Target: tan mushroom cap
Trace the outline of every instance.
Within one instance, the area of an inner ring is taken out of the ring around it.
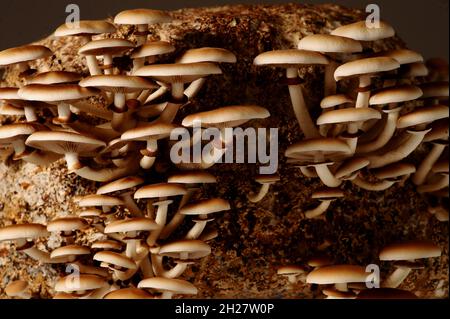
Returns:
[[[47,230],[50,232],[66,232],[85,229],[87,226],[87,224],[84,219],[77,217],[67,217],[63,218],[58,218],[51,221],[47,224]]]
[[[125,141],[146,141],[150,139],[158,140],[166,138],[170,136],[173,130],[174,130],[180,126],[174,125],[176,124],[161,122],[153,122],[155,123],[146,124],[129,130],[122,134],[121,139]]]
[[[93,208],[89,208],[79,212],[78,215],[79,217],[83,218],[87,218],[100,217],[103,213],[101,210]]]
[[[168,183],[191,184],[200,184],[213,183],[217,183],[217,180],[215,176],[210,173],[203,171],[183,171],[185,172],[181,172],[171,175],[168,179]]]
[[[437,257],[441,256],[441,248],[429,241],[419,240],[415,240],[413,241],[409,241],[398,243],[388,245],[382,249],[379,255],[380,260],[387,261],[408,260],[412,260],[426,258]]]
[[[49,234],[45,226],[40,224],[18,224],[14,225],[11,225],[0,228],[0,241],[11,241],[23,239],[35,239],[41,237],[47,237]]]
[[[103,20],[83,20],[78,22],[78,24],[70,24],[66,23],[57,28],[54,33],[55,37],[74,36],[93,35],[107,33],[112,33],[116,31],[116,29],[113,24]]]
[[[175,47],[171,44],[169,42],[163,41],[156,41],[154,42],[148,42],[136,48],[131,55],[131,58],[135,59],[161,55],[170,53],[175,51]]]
[[[194,81],[200,78],[203,78],[210,75],[215,75],[222,74],[221,70],[215,63],[205,62],[199,63],[191,63],[159,64],[149,65],[138,69],[133,75],[138,76],[150,77],[159,81],[166,83],[186,83]]]
[[[121,12],[115,16],[114,21],[115,24],[124,25],[141,25],[148,24],[171,23],[172,19],[169,14],[163,11],[150,9],[133,9],[127,10]]]
[[[377,105],[393,103],[399,103],[414,100],[420,98],[422,95],[422,91],[419,87],[412,85],[402,85],[400,86],[396,86],[383,89],[373,94],[370,99],[369,102],[370,105]]]
[[[76,276],[70,275],[60,278],[56,283],[55,287],[55,291],[61,292],[86,291],[98,289],[106,286],[107,284],[106,279],[96,275],[85,274],[81,274]]]
[[[165,244],[160,247],[158,254],[164,256],[175,258],[179,258],[181,254],[187,254],[189,259],[199,259],[208,256],[211,252],[211,247],[207,244],[200,240],[189,240],[180,240]]]
[[[89,42],[80,48],[78,52],[81,55],[88,55],[99,56],[107,54],[114,55],[121,54],[132,48],[134,48],[134,44],[128,40],[111,38],[112,39],[106,39],[96,40]]]
[[[143,90],[144,89],[149,89],[156,88],[156,84],[146,79],[139,77],[135,76],[121,75],[95,75],[86,78],[80,81],[79,85],[84,88],[93,87],[106,91],[116,93],[130,93]]]
[[[338,169],[335,173],[335,177],[340,179],[346,177],[350,176],[354,173],[366,167],[370,164],[370,160],[365,157],[352,157],[344,162]]]
[[[339,27],[332,31],[331,34],[333,35],[350,38],[355,40],[364,41],[375,41],[395,36],[395,30],[390,25],[385,22],[381,21],[379,23],[379,27],[369,28],[366,24],[366,20],[360,21],[350,24]]]
[[[394,59],[387,57],[371,57],[348,62],[339,66],[334,73],[334,77],[336,81],[342,80],[342,79],[350,77],[356,77],[364,75],[369,75],[374,76],[381,72],[391,71],[399,68],[400,64]]]
[[[333,265],[329,266],[326,266],[316,269],[309,273],[306,279],[307,283],[318,284],[336,284],[341,283],[362,282],[366,282],[368,274],[365,272],[365,268],[360,266],[352,265]]]
[[[241,125],[251,120],[268,118],[270,115],[269,111],[265,108],[259,106],[249,105],[243,105],[239,106],[228,106],[213,110],[189,115],[182,120],[182,125],[186,127],[190,127],[194,126],[195,122],[201,122],[202,126],[206,127],[210,127],[231,125],[236,126]]]
[[[331,265],[333,262],[334,261],[330,258],[326,256],[317,256],[310,258],[307,262],[307,264],[311,267],[321,267]]]
[[[4,50],[0,52],[0,66],[6,66],[18,63],[26,62],[48,57],[54,53],[50,49],[44,46],[40,45],[26,45],[28,46],[23,46]]]
[[[26,145],[39,149],[53,152],[58,154],[75,153],[82,155],[88,155],[107,145],[102,141],[94,138],[71,132],[57,131],[40,131],[29,136],[26,142]]]
[[[98,261],[120,267],[128,269],[136,269],[137,267],[136,263],[130,258],[126,257],[126,256],[119,253],[108,251],[102,251],[97,253],[96,253],[93,258],[96,261]]]
[[[362,46],[358,41],[348,38],[334,35],[326,34],[312,34],[314,35],[309,35],[301,39],[298,44],[298,49],[305,50],[322,52],[327,53],[349,53],[360,52],[363,50]]]
[[[183,195],[187,194],[187,190],[182,184],[170,183],[161,183],[159,184],[148,185],[139,189],[134,195],[134,199],[157,198],[176,196]]]
[[[155,290],[171,292],[177,294],[194,295],[198,293],[197,289],[194,285],[187,281],[179,279],[174,279],[159,277],[155,277],[149,278],[143,280],[138,283],[138,288],[151,289],[155,289]]]
[[[112,240],[102,240],[94,242],[91,246],[91,249],[96,249],[115,250],[121,250],[122,248],[122,244],[119,242]]]
[[[8,144],[19,138],[23,137],[23,138],[32,134],[37,131],[36,127],[30,124],[22,123],[17,123],[13,124],[5,125],[0,126],[0,143],[3,144]]]
[[[144,179],[140,177],[136,176],[131,176],[123,178],[122,178],[102,186],[97,190],[97,194],[102,195],[127,190],[135,187],[144,183]]]
[[[342,109],[332,110],[322,114],[318,117],[317,121],[317,125],[331,124],[342,123],[353,123],[362,122],[375,119],[381,119],[382,115],[379,111],[371,108],[346,108]]]
[[[87,195],[81,198],[81,199],[78,203],[79,207],[100,206],[117,206],[124,205],[124,201],[121,199],[116,197],[104,195],[94,194],[90,195]]]
[[[417,108],[415,110],[400,117],[397,122],[397,128],[405,128],[418,125],[423,124],[429,123],[440,119],[449,118],[449,107],[442,105],[432,105],[434,106],[429,106]]]
[[[4,292],[5,290],[6,295],[10,297],[15,297],[19,296],[26,291],[28,287],[29,287],[28,282],[21,280],[17,280],[10,283],[6,286]]]
[[[447,140],[449,136],[449,123],[447,119],[442,119],[434,122],[430,125],[431,129],[431,131],[426,134],[423,140],[424,142],[428,142],[438,140]]]
[[[342,197],[344,197],[344,192],[340,189],[336,188],[332,188],[326,187],[327,188],[322,188],[313,192],[313,195],[312,193],[311,198],[316,199],[332,199]]]
[[[146,218],[130,218],[130,219],[114,221],[110,223],[105,227],[104,232],[105,234],[114,233],[125,233],[129,232],[150,231],[161,228],[152,219]]]
[[[52,251],[50,255],[50,258],[55,259],[53,258],[64,257],[72,256],[89,255],[90,251],[89,247],[82,246],[78,245],[67,245],[58,248]]]
[[[8,103],[4,103],[0,105],[0,115],[13,116],[23,116],[25,115],[25,111],[22,109],[16,107]]]
[[[367,289],[363,290],[357,295],[356,299],[417,299],[417,297],[414,293],[404,290],[393,288],[378,288],[374,289]]]
[[[398,61],[401,65],[406,64],[410,64],[424,61],[423,56],[419,53],[412,50],[406,49],[393,49],[395,50],[386,51],[377,53],[377,56],[383,56],[392,58]]]
[[[144,290],[135,288],[123,288],[125,289],[121,289],[113,291],[107,294],[103,299],[123,299],[121,300],[130,299],[151,299],[155,298],[152,295],[148,293]]]
[[[289,275],[302,274],[306,273],[306,271],[305,267],[296,265],[287,265],[285,266],[279,267],[277,270],[277,274],[280,275]]]
[[[289,49],[287,50],[280,50],[264,52],[257,56],[254,60],[254,65],[261,66],[265,65],[270,66],[276,66],[288,68],[289,67],[298,67],[302,65],[324,65],[329,63],[328,59],[323,55],[317,52],[303,50],[293,49]]]
[[[399,163],[395,163],[373,170],[373,174],[379,179],[395,179],[399,177],[407,175],[412,174],[416,171],[416,167],[413,164],[409,163],[401,162],[397,162]]]
[[[55,84],[72,83],[80,81],[82,79],[82,75],[78,73],[65,71],[48,71],[50,72],[45,72],[37,74],[27,79],[27,84],[42,84],[46,85],[51,84]]]
[[[95,89],[82,87],[77,84],[54,84],[50,85],[40,84],[32,84],[22,87],[18,92],[19,97],[25,100],[38,101],[49,102],[53,102],[70,101],[83,99],[94,96],[98,95],[99,92]]]
[[[449,96],[449,82],[443,81],[439,82],[433,82],[421,84],[420,87],[422,89],[423,93],[422,98],[440,98],[438,97],[444,98]]]
[[[403,67],[403,69],[400,74],[401,77],[405,78],[420,77],[424,77],[429,75],[429,71],[424,62],[416,62],[416,63],[412,63],[407,65]]]
[[[335,95],[331,95],[326,97],[322,99],[320,105],[322,109],[325,109],[330,108],[348,103],[353,103],[354,101],[348,95],[344,94],[337,94]]]
[[[433,173],[440,174],[448,174],[449,172],[449,162],[448,158],[444,158],[446,157],[440,159],[432,166],[431,170]]]
[[[183,215],[206,215],[218,212],[229,210],[231,209],[229,202],[223,199],[217,198],[212,198],[214,199],[209,199],[187,204],[180,209],[179,213]]]
[[[177,61],[177,63],[192,63],[205,62],[226,63],[237,63],[237,58],[233,53],[228,50],[222,48],[206,47],[202,47],[204,48],[199,48],[187,50]]]
[[[351,154],[350,148],[346,142],[336,138],[315,138],[313,139],[306,139],[289,146],[285,153],[285,156],[291,158],[301,161],[310,162],[321,162],[325,159],[334,159],[338,158],[347,157]]]
[[[261,184],[272,184],[277,182],[280,181],[280,176],[277,174],[263,174],[255,176],[255,181]]]
[[[11,87],[1,87],[0,90],[0,100],[15,100],[20,99],[19,95],[18,94],[19,88]]]

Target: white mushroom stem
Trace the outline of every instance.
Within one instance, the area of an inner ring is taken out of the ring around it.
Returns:
[[[305,213],[305,217],[308,218],[315,218],[323,214],[328,209],[330,205],[333,200],[322,200],[320,204],[315,208],[314,209],[308,210]]]
[[[335,285],[335,289],[342,292],[346,292],[348,291],[348,287],[347,283],[336,283]]]
[[[412,178],[413,183],[416,185],[420,185],[424,183],[426,178],[432,167],[436,162],[439,158],[443,152],[446,146],[447,145],[441,144],[434,144],[431,150],[426,156],[424,160],[422,161],[414,174]]]
[[[357,108],[364,108],[368,107],[370,98],[371,92],[372,91],[368,90],[363,92],[358,92],[357,98],[355,106]],[[364,89],[368,88],[371,84],[371,76],[367,75],[361,75],[359,79],[359,89]]]
[[[141,25],[137,25],[138,32],[142,34],[138,34],[136,37],[137,46],[140,46],[146,43],[147,39],[147,35],[144,35],[144,33],[148,32],[148,26],[147,24],[143,24]]]
[[[172,299],[174,294],[173,292],[169,291],[163,291],[160,297],[160,299]]]
[[[180,277],[183,274],[187,268],[188,263],[178,263],[176,266],[169,270],[164,269],[163,264],[163,256],[152,254],[152,262],[156,276],[161,277],[167,278],[171,278],[171,279]]]
[[[142,104],[147,104],[162,96],[169,90],[167,86],[164,85],[152,93],[148,95],[144,95],[144,93],[139,96],[138,99]]]
[[[71,113],[70,104],[62,102],[63,103],[59,103],[57,107],[58,111],[58,118],[63,121],[67,121],[70,119],[71,115]]]
[[[159,118],[159,121],[166,123],[172,123],[182,105],[182,103],[174,103],[168,102],[166,106],[161,114]],[[182,101],[184,97],[184,84],[182,83],[174,83],[173,82],[171,91],[172,93],[172,98],[176,101]]]
[[[125,110],[124,109],[126,105],[126,95],[123,93],[119,93],[119,92],[114,94],[114,103],[115,107],[116,107],[121,110]]]
[[[328,167],[330,164],[328,163],[324,163],[326,164],[316,164],[314,165],[316,172],[318,176],[325,185],[332,188],[340,186],[342,183],[342,181],[336,178],[333,174],[329,169]]]
[[[18,156],[22,154],[26,151],[26,146],[24,140],[20,139],[16,139],[18,140],[14,140],[11,144],[12,145],[14,149],[15,155],[19,155]]]
[[[396,288],[400,286],[401,284],[407,277],[411,271],[411,268],[403,267],[398,267],[395,271],[391,273],[382,286],[385,288]]]
[[[134,269],[130,269],[124,272],[123,271],[113,270],[113,279],[115,280],[124,281],[128,280],[133,277],[136,273],[138,269],[138,268]]]
[[[91,55],[87,55],[86,58],[87,65],[91,76],[100,75],[102,74],[101,70],[99,67],[98,62],[96,56]]]
[[[413,131],[408,131],[409,138],[397,147],[386,152],[382,154],[371,155],[367,156],[370,161],[368,168],[377,168],[385,166],[400,161],[409,155],[419,146],[423,139],[426,134],[430,130],[420,131],[421,132]]]
[[[150,247],[154,247],[165,225],[167,220],[167,216],[168,208],[172,201],[167,200],[156,203],[155,205],[159,206],[158,207],[156,214],[155,222],[160,226],[160,228],[152,231],[148,237],[147,240],[147,245]]]
[[[30,163],[38,166],[45,167],[60,159],[61,157],[60,155],[53,153],[49,152],[45,152],[35,151],[29,155],[22,158],[22,160],[28,163]]]
[[[107,54],[103,56],[104,70],[105,75],[112,75],[113,73],[113,59],[112,55]]]
[[[65,158],[69,172],[73,172],[78,170],[83,167],[83,166],[79,160],[79,157],[77,153],[67,153],[63,156],[65,156]]]
[[[138,162],[134,165],[130,165],[126,167],[119,167],[98,169],[94,169],[86,166],[82,168],[75,171],[77,175],[88,180],[100,182],[107,182],[118,179],[124,177],[128,175],[135,174],[139,169]]]
[[[140,162],[141,169],[142,168],[146,170],[150,169],[154,164],[156,160],[156,157],[154,156],[143,156],[143,157]],[[147,141],[147,145],[146,150],[153,153],[157,151],[158,149],[158,147],[157,140],[150,139],[148,140]]]
[[[126,239],[126,246],[125,255],[130,258],[134,260],[136,259],[137,249],[137,241],[140,241],[136,239]]]
[[[436,180],[431,183],[427,184],[423,184],[417,187],[417,191],[420,193],[425,193],[434,192],[442,189],[448,186],[449,184],[449,176],[448,174],[444,174],[440,176]]]
[[[143,258],[140,262],[140,268],[143,275],[143,279],[150,278],[154,276],[153,267],[148,255],[147,256]]]
[[[338,68],[338,64],[332,60],[330,60],[330,61],[325,67],[325,80],[324,78],[325,85],[324,96],[327,96],[336,94],[336,88],[337,86],[336,81],[334,78],[334,71],[335,73],[337,66]]]
[[[302,131],[306,138],[311,138],[320,137],[320,134],[311,117],[304,98],[301,85],[297,84],[298,85],[289,85],[289,90],[292,104],[294,112],[300,127]],[[298,68],[287,68],[286,73],[286,77],[289,79],[296,79],[298,76]]]
[[[210,220],[197,220],[199,221],[195,221],[195,225],[190,229],[185,237],[187,239],[197,239],[200,237],[206,226],[209,221]]]
[[[38,118],[37,116],[34,108],[30,106],[25,106],[24,109],[25,117],[28,123],[29,122],[34,122],[38,120]]]
[[[303,166],[299,166],[301,173],[305,176],[309,178],[314,178],[318,177],[318,176],[315,170],[308,167]]]
[[[206,78],[201,78],[196,80],[189,85],[184,92],[185,95],[189,97],[189,99],[191,99],[197,96],[197,95],[201,90],[206,82]]]
[[[371,191],[383,191],[393,186],[396,183],[393,181],[384,180],[382,181],[373,183],[365,180],[358,176],[352,180],[352,183],[363,189]]]
[[[122,195],[121,198],[124,202],[124,206],[129,210],[133,217],[143,217],[144,215],[143,213],[138,206],[133,198],[131,193],[129,192],[127,193]]]

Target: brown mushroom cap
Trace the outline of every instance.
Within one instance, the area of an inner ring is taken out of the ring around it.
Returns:
[[[97,253],[96,253],[93,258],[95,261],[99,261],[103,263],[109,264],[120,267],[128,269],[136,269],[137,267],[136,263],[131,259],[119,253],[108,251],[102,251]]]
[[[441,255],[441,251],[440,247],[429,241],[416,240],[414,241],[410,241],[392,244],[387,246],[382,249],[379,255],[380,260],[386,261],[401,260],[412,260],[425,258],[438,257]]]
[[[422,98],[445,98],[449,96],[449,82],[443,81],[441,82],[433,82],[421,84],[420,87],[423,92]]]
[[[272,184],[277,182],[280,181],[280,176],[277,174],[263,174],[255,176],[255,181],[261,184]]]
[[[337,94],[335,95],[331,95],[324,98],[322,100],[320,104],[321,108],[324,109],[330,108],[348,103],[350,103],[354,102],[348,95],[342,94]]]
[[[317,120],[317,125],[344,123],[348,124],[362,122],[375,119],[381,119],[382,115],[379,111],[371,108],[346,108],[342,109],[333,110],[321,114]]]
[[[369,159],[365,157],[353,157],[343,162],[343,163],[338,169],[335,173],[335,177],[340,179],[343,178],[350,176],[360,170],[369,165],[370,163]]]
[[[79,207],[100,206],[117,206],[124,205],[124,201],[121,199],[116,197],[104,195],[94,194],[90,195],[87,195],[81,198],[81,199],[78,203]]]
[[[166,83],[186,83],[194,81],[200,78],[203,78],[209,75],[223,74],[221,70],[215,63],[203,62],[201,63],[187,63],[163,64],[149,65],[138,69],[133,75],[137,76],[150,77],[156,80]]]
[[[313,195],[312,193],[311,198],[316,199],[332,199],[342,197],[344,197],[344,192],[341,190],[337,188],[333,188],[325,187],[327,188],[322,188],[313,192]]]
[[[97,190],[97,194],[102,195],[127,190],[135,187],[144,183],[144,179],[140,177],[134,176],[130,176],[128,177],[122,178],[102,186]]]
[[[211,252],[211,247],[207,244],[200,240],[189,240],[180,240],[165,244],[160,247],[158,254],[164,256],[175,258],[179,258],[182,253],[187,254],[189,259],[199,259],[208,256]]]
[[[415,166],[413,164],[402,162],[398,162],[373,170],[374,175],[379,179],[395,179],[399,177],[411,174],[413,174],[416,170]]]
[[[431,131],[426,134],[423,140],[425,142],[427,142],[439,140],[448,140],[449,134],[449,123],[447,119],[443,119],[435,121],[429,126],[431,127]]]
[[[127,40],[121,39],[117,39],[114,38],[110,39],[106,39],[96,40],[89,42],[80,48],[78,52],[81,55],[88,55],[99,56],[107,54],[112,55],[117,55],[121,54],[134,47],[133,43]]]
[[[307,263],[310,267],[321,267],[330,265],[333,263],[332,259],[326,256],[316,256],[311,258],[310,258]]]
[[[130,10],[126,10],[121,12],[115,16],[114,21],[115,24],[124,25],[137,25],[167,23],[171,23],[172,19],[169,14],[163,11],[158,10],[146,9],[132,9]]]
[[[414,126],[422,124],[426,124],[440,119],[449,118],[449,107],[442,105],[434,105],[432,106],[428,106],[415,109],[415,110],[400,117],[397,122],[397,128],[402,129],[400,128],[405,128]]]
[[[84,88],[93,87],[100,89],[104,91],[116,93],[130,93],[143,90],[144,89],[149,89],[156,88],[156,84],[151,81],[145,79],[140,77],[135,76],[121,75],[95,75],[86,78],[80,81],[79,85]]]
[[[106,279],[96,275],[85,274],[81,274],[77,276],[70,275],[65,277],[60,278],[56,283],[55,287],[55,291],[60,292],[67,292],[93,290],[105,287],[107,283]]]
[[[400,67],[400,64],[395,60],[391,58],[387,57],[374,57],[370,58],[366,58],[348,62],[339,66],[336,70],[334,74],[335,80],[338,81],[344,79],[344,78],[357,77],[364,75],[368,75],[375,76],[381,72],[391,71],[396,69]]]
[[[28,46],[23,46],[4,50],[0,52],[0,66],[6,66],[18,63],[26,62],[48,57],[54,53],[50,49],[44,46],[40,45],[26,45]]]
[[[307,279],[307,283],[322,284],[335,284],[339,283],[362,282],[366,282],[368,274],[365,272],[365,268],[360,266],[352,265],[333,265],[329,266],[325,266],[314,270],[308,274]]]
[[[16,107],[8,103],[4,103],[0,105],[0,115],[11,116],[23,116],[25,115],[25,111],[22,109]]]
[[[152,220],[148,218],[131,218],[123,220],[113,221],[106,226],[104,230],[104,234],[115,233],[125,233],[129,232],[150,231],[161,228],[161,227]]]
[[[280,275],[298,275],[306,273],[306,271],[305,267],[296,265],[288,265],[280,267],[277,270],[277,274]]]
[[[114,250],[121,250],[122,248],[122,244],[119,242],[112,240],[102,240],[94,242],[91,246],[91,249],[95,249]]]
[[[82,218],[76,217],[67,217],[63,218],[58,218],[51,221],[47,224],[47,230],[50,232],[66,232],[85,229],[87,227],[87,223]]]
[[[27,289],[29,287],[28,282],[21,280],[17,280],[10,283],[6,286],[4,292],[5,290],[6,295],[10,297],[16,297],[22,295]]]
[[[76,84],[54,84],[50,85],[42,84],[32,84],[22,87],[18,92],[19,97],[25,100],[38,101],[49,102],[53,102],[70,101],[83,99],[97,95],[100,93],[96,90],[91,88],[84,88]]]
[[[376,288],[372,289],[366,289],[362,291],[357,295],[356,299],[417,299],[417,296],[411,292],[404,290],[393,288]]]
[[[337,159],[341,159],[350,155],[351,153],[350,149],[347,143],[337,138],[317,138],[313,139],[309,139],[298,142],[288,147],[285,153],[285,156],[300,161],[310,163],[322,162],[326,159],[332,160]]]
[[[136,127],[129,130],[122,134],[121,139],[125,141],[146,141],[150,139],[157,140],[166,138],[170,136],[172,131],[176,129],[178,126],[171,123],[159,122],[155,122]]]
[[[68,24],[66,23],[57,28],[54,33],[55,37],[73,36],[96,35],[96,34],[111,33],[115,32],[116,30],[113,24],[103,20],[82,20],[75,24]]]
[[[78,73],[65,71],[48,71],[50,72],[45,72],[37,74],[27,79],[27,84],[45,84],[43,85],[53,84],[72,83],[80,81],[82,79],[82,75]]]
[[[185,195],[187,192],[186,188],[182,184],[168,183],[163,183],[159,184],[156,184],[144,186],[137,191],[134,195],[134,199],[156,198],[169,197],[174,196]]]
[[[53,258],[64,257],[72,256],[89,255],[90,251],[89,247],[82,246],[76,245],[67,245],[58,248],[52,251],[50,255],[50,258],[55,259]]]
[[[412,50],[406,49],[395,49],[393,50],[380,52],[375,55],[378,56],[383,56],[392,58],[398,61],[401,65],[406,64],[410,64],[424,61],[423,56],[419,53]]]
[[[218,198],[212,198],[214,199],[209,199],[187,204],[180,209],[179,213],[183,215],[206,215],[218,212],[229,210],[231,209],[229,202],[225,200]]]
[[[348,38],[334,35],[326,34],[312,34],[314,35],[309,35],[301,39],[298,44],[298,49],[305,50],[322,52],[327,53],[354,53],[363,51],[362,45],[358,41]]]
[[[332,298],[343,299],[355,299],[357,295],[354,292],[350,291],[340,291],[335,289],[329,288],[331,289],[324,289],[323,288],[322,293],[328,297]]]
[[[365,19],[364,21],[360,21],[350,24],[339,27],[332,31],[331,34],[333,35],[350,38],[355,40],[364,41],[375,41],[395,36],[395,31],[390,25],[385,22],[381,21],[379,23],[379,27],[371,28],[367,27]]]
[[[280,50],[264,52],[257,56],[254,60],[254,65],[261,66],[265,65],[269,66],[288,67],[298,67],[302,65],[309,65],[320,64],[324,65],[329,63],[328,59],[323,55],[317,52],[303,50],[293,49],[289,49],[287,50]]]
[[[47,237],[49,234],[45,226],[40,224],[18,224],[14,225],[11,225],[0,228],[0,241],[11,241],[23,239],[35,239],[41,237]]]
[[[201,48],[191,49],[183,54],[180,59],[177,60],[177,63],[192,63],[205,62],[226,63],[237,63],[237,58],[233,53],[228,50],[220,48],[206,47]]]
[[[22,123],[18,123],[14,124],[4,125],[0,126],[0,144],[9,144],[16,140],[20,138],[24,138],[32,134],[37,130],[35,126],[30,124]]]
[[[196,287],[187,281],[179,279],[172,279],[160,277],[154,277],[152,278],[148,278],[143,280],[138,283],[138,288],[153,289],[161,291],[166,291],[178,294],[194,295],[198,293],[198,291]]]
[[[144,290],[135,288],[123,288],[125,289],[121,289],[110,292],[102,299],[123,299],[121,300],[128,299],[151,299],[155,298],[152,295],[148,293]]]
[[[422,95],[422,91],[419,87],[412,85],[402,85],[400,86],[388,87],[377,92],[372,95],[369,101],[369,105],[377,105],[393,103],[399,103],[414,100],[420,98]]]
[[[217,180],[215,176],[207,172],[203,171],[183,171],[185,172],[181,172],[171,175],[168,179],[168,183],[191,184],[200,184],[213,183],[217,183]]]
[[[155,41],[153,42],[148,42],[136,48],[131,55],[131,58],[135,59],[148,57],[166,54],[170,53],[175,51],[175,47],[168,42],[164,41]]]

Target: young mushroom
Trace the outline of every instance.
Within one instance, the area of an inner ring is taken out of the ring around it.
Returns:
[[[113,273],[113,279],[116,281],[124,281],[129,279],[134,276],[138,269],[137,263],[132,259],[122,254],[114,252],[108,251],[100,251],[93,256],[93,260],[101,263],[100,267],[110,269]]]
[[[321,202],[316,208],[305,211],[305,218],[316,218],[324,213],[328,209],[332,202],[338,198],[344,197],[344,193],[342,190],[333,188],[324,188],[314,192],[311,196],[312,199],[317,199]]]
[[[40,45],[26,45],[28,46],[23,46],[4,50],[0,52],[0,68],[13,65],[18,65],[20,76],[28,75],[30,73],[30,67],[28,63],[29,62],[49,57],[53,55],[53,52],[48,48],[44,46]]]
[[[259,175],[255,177],[255,181],[260,184],[261,184],[261,187],[258,193],[254,193],[250,195],[248,195],[248,200],[249,198],[250,202],[255,203],[260,202],[268,193],[271,185],[281,180],[278,174],[273,174],[271,175]]]
[[[112,291],[105,295],[103,299],[116,299],[125,300],[130,299],[134,300],[143,299],[154,299],[154,296],[146,292],[145,290],[136,288],[123,288],[125,289],[120,289]]]
[[[51,221],[47,223],[47,231],[53,233],[59,233],[66,243],[66,244],[70,244],[74,243],[76,235],[76,231],[78,231],[86,229],[88,225],[85,220],[80,217],[66,217],[62,218],[58,218]]]
[[[29,285],[28,282],[21,280],[15,280],[17,281],[10,282],[5,288],[5,292],[8,297],[19,299],[31,299],[32,296],[29,289]]]
[[[325,266],[314,270],[307,275],[306,282],[312,284],[326,285],[330,284],[334,284],[336,290],[343,292],[347,292],[348,290],[347,283],[356,283],[358,282],[363,283],[367,282],[368,274],[366,272],[364,267],[353,265],[332,265],[330,266]]]
[[[162,292],[160,299],[171,299],[175,295],[195,295],[199,292],[196,287],[187,281],[179,279],[174,279],[158,277],[144,279],[138,283],[138,288],[143,289],[150,289]]]
[[[51,252],[50,257],[50,258],[54,260],[59,258],[63,258],[69,260],[69,262],[73,262],[80,256],[90,255],[91,251],[90,251],[89,247],[77,245],[67,245],[55,249]]]
[[[384,39],[392,37],[395,35],[395,31],[392,26],[387,23],[383,21],[379,21],[379,24],[375,27],[368,26],[365,20],[341,26],[335,29],[330,33],[333,35],[349,38],[360,41],[364,42],[375,41]]]
[[[90,295],[94,293],[94,291],[103,288],[108,285],[106,279],[99,276],[94,275],[82,274],[76,275],[78,276],[70,275],[58,279],[55,285],[55,291],[70,294],[74,298],[90,298]]]
[[[320,105],[322,110],[322,114],[326,113],[335,109],[338,107],[343,106],[350,103],[355,103],[348,95],[344,94],[336,94],[327,96],[321,100]],[[322,137],[335,137],[342,132],[344,125],[338,124],[332,127],[329,125],[319,125],[319,131]]]

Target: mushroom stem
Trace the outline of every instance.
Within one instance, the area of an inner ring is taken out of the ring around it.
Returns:
[[[260,201],[265,197],[268,192],[270,188],[270,184],[268,183],[263,183],[258,193],[256,194],[254,194],[248,195],[248,199],[253,203],[256,203]]]
[[[144,33],[148,32],[148,25],[144,24],[139,24],[141,25],[137,25],[137,28],[139,33],[136,37],[137,46],[139,46],[145,44],[147,40],[147,35],[144,35]]]
[[[24,109],[25,115],[25,119],[26,117],[27,122],[34,122],[38,120],[36,113],[33,107],[27,106],[25,106]]]
[[[171,279],[180,277],[185,271],[187,268],[187,263],[178,263],[176,266],[169,270],[165,270],[163,266],[163,256],[153,254],[151,258],[152,258],[152,263],[154,267],[155,276],[167,278],[171,278]]]
[[[14,150],[16,156],[19,156],[25,153],[26,149],[26,146],[24,140],[20,139],[16,140],[15,140],[10,144],[13,146]]]
[[[140,268],[142,272],[143,276],[143,279],[150,278],[154,276],[152,265],[152,264],[150,261],[148,256],[147,256],[143,258],[140,263]]]
[[[371,183],[365,180],[358,176],[354,180],[353,178],[352,183],[363,189],[371,191],[383,191],[393,186],[396,183],[393,181],[383,180],[383,181],[375,183]]]
[[[58,111],[58,119],[63,122],[67,122],[69,121],[71,117],[71,113],[70,104],[66,103],[59,103],[57,107]]]
[[[301,166],[299,166],[301,173],[305,176],[309,178],[314,178],[318,177],[317,174],[314,169],[310,169],[309,167]]]
[[[141,94],[138,99],[142,104],[147,104],[164,95],[168,90],[169,89],[165,86],[161,86],[160,88],[147,96]],[[143,102],[145,103],[142,103]]]
[[[104,70],[105,75],[112,75],[113,73],[113,59],[112,55],[107,54],[103,56]]]
[[[306,138],[311,138],[320,137],[320,134],[311,117],[307,108],[304,98],[301,85],[297,84],[298,85],[289,85],[289,90],[292,104],[294,112],[300,127],[302,131]],[[298,76],[298,68],[287,68],[286,73],[286,77],[289,79],[296,79]]]
[[[137,205],[130,192],[121,196],[124,202],[124,206],[129,210],[133,217],[143,217],[143,213]]]
[[[96,56],[91,55],[87,55],[86,58],[87,65],[91,76],[100,75],[102,74],[101,70],[99,67],[98,62]]]
[[[128,239],[130,240],[126,240],[126,246],[125,255],[130,258],[134,260],[135,260],[137,247],[137,240],[135,239]]]
[[[140,162],[141,168],[148,170],[149,169],[153,166],[156,160],[156,156],[143,156],[143,157]],[[150,140],[147,140],[147,145],[146,150],[151,153],[155,153],[158,149],[158,147],[157,140],[152,139],[148,139]]]
[[[449,175],[447,174],[443,174],[437,180],[433,182],[428,184],[424,184],[417,187],[417,191],[420,193],[425,193],[434,192],[442,189],[448,186],[449,184]]]
[[[86,166],[82,168],[75,171],[77,175],[88,180],[99,182],[107,182],[118,179],[124,177],[128,175],[135,174],[139,169],[138,162],[133,166],[130,162],[130,165],[123,167],[119,167],[98,169],[94,169]]]
[[[172,299],[174,294],[172,292],[168,291],[164,291],[161,295],[160,298],[163,299]]]
[[[184,92],[185,95],[189,97],[189,99],[191,99],[197,96],[198,92],[199,93],[206,82],[206,80],[205,78],[201,78],[196,80],[189,85]]]
[[[416,185],[420,185],[424,183],[426,178],[432,167],[436,162],[439,158],[443,152],[446,146],[447,145],[441,144],[434,144],[431,150],[426,156],[420,164],[412,178],[413,183]]]
[[[148,237],[147,240],[147,245],[150,247],[154,247],[166,223],[167,219],[168,206],[174,201],[166,200],[154,204],[158,206],[158,208],[156,214],[155,222],[160,226],[160,228],[152,231]]]
[[[123,93],[115,93],[114,96],[114,104],[118,109],[123,110],[124,110],[126,103],[126,95]]]
[[[305,217],[311,219],[309,218],[314,218],[319,216],[323,214],[329,207],[332,201],[333,200],[322,200],[320,204],[315,208],[310,210],[307,210],[305,213]]]
[[[342,292],[347,292],[348,290],[348,288],[347,283],[336,283],[335,285],[335,289]]]
[[[337,187],[341,185],[342,181],[336,178],[331,172],[327,166],[331,164],[330,163],[326,163],[324,164],[318,164],[314,165],[316,171],[318,175],[318,176],[325,185],[332,188]]]
[[[334,77],[334,73],[336,69],[338,66],[338,64],[332,60],[330,60],[329,65],[328,63],[325,67],[325,80],[324,78],[325,85],[324,96],[328,96],[331,95],[336,94],[336,89],[337,85],[335,80]]]
[[[204,220],[200,221],[196,221],[194,226],[190,229],[185,237],[187,239],[197,239],[200,237],[208,222],[208,220]]]
[[[176,103],[168,102],[166,106],[160,116],[159,121],[167,123],[172,123],[182,105],[182,102],[180,103]],[[182,83],[173,83],[172,86],[172,98],[176,101],[181,101],[183,100],[184,94],[184,84]]]
[[[401,284],[407,277],[411,271],[411,268],[403,267],[398,267],[395,271],[391,273],[382,286],[385,288],[396,288],[400,286]]]
[[[83,166],[79,160],[78,154],[76,153],[66,153],[65,156],[65,158],[69,172],[73,172],[83,168]]]
[[[369,90],[362,92],[358,92],[357,98],[355,106],[357,108],[364,108],[368,107],[371,93],[370,90]],[[361,75],[359,79],[359,89],[364,89],[368,88],[371,84],[371,79],[370,75]]]

